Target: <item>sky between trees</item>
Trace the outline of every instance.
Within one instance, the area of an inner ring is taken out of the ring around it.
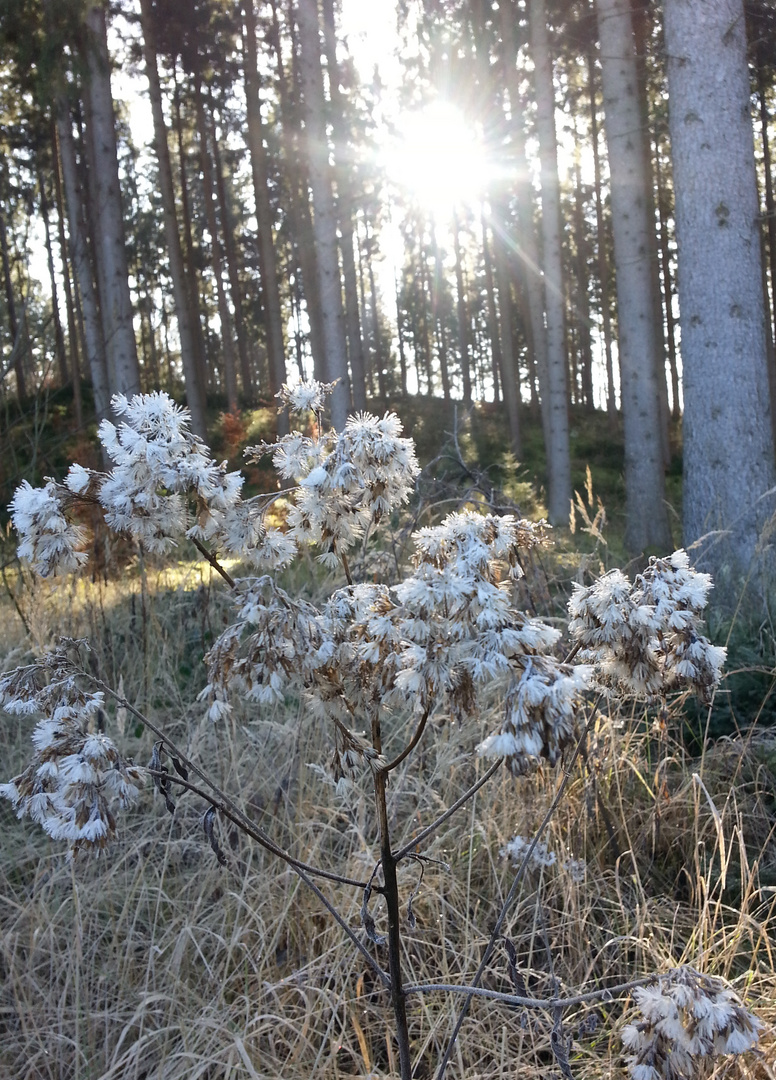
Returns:
[[[770,155],[776,48],[776,17],[770,3],[736,0],[389,0],[367,5],[354,0],[121,0],[109,6],[76,0],[6,0],[1,10],[0,209],[2,391],[7,417],[30,409],[41,389],[71,385],[77,427],[109,415],[111,394],[164,388],[189,404],[194,430],[205,434],[208,405],[231,411],[268,401],[292,378],[340,379],[331,404],[333,424],[342,427],[349,412],[412,393],[500,404],[508,418],[511,447],[519,460],[525,411],[540,411],[547,455],[549,515],[556,525],[567,521],[570,495],[569,407],[599,412],[602,426],[621,412],[625,435],[626,539],[630,551],[668,550],[672,540],[665,500],[669,420],[684,416],[684,543],[706,537],[700,552],[724,579],[750,567],[773,488],[773,331],[776,230]]]

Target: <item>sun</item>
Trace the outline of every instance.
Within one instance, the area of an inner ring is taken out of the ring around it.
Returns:
[[[384,152],[386,167],[391,180],[422,208],[437,218],[449,219],[458,206],[477,206],[486,198],[488,186],[493,177],[493,170],[483,143],[476,130],[453,105],[439,100],[421,110],[404,113],[396,121],[394,138],[387,142]]]

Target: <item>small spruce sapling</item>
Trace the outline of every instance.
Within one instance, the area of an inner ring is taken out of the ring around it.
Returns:
[[[653,561],[633,583],[615,570],[585,589],[576,585],[569,606],[570,655],[559,658],[561,631],[516,609],[514,589],[525,553],[550,543],[547,524],[463,509],[415,533],[412,564],[394,584],[353,580],[351,557],[408,501],[420,468],[395,414],[352,416],[341,434],[323,428],[323,409],[331,386],[312,382],[281,388],[281,407],[314,417],[310,434],[297,431],[246,451],[250,461],[269,454],[286,487],[275,495],[242,498],[243,477],[213,462],[205,445],[190,432],[188,414],[163,393],[113,398],[119,426],[103,420],[99,435],[113,468],[105,474],[73,465],[62,484],[50,479],[40,490],[22,483],[10,504],[21,555],[43,576],[76,572],[85,562],[85,531],[68,517],[79,503],[99,504],[109,527],[131,537],[147,551],[163,553],[189,538],[233,591],[235,617],[207,654],[208,680],[201,696],[214,723],[229,715],[236,696],[260,706],[281,702],[291,690],[303,692],[313,713],[331,732],[330,774],[339,789],[368,774],[373,788],[381,858],[368,882],[355,881],[294,859],[251,821],[196,763],[188,762],[162,730],[82,669],[79,642],[64,642],[47,657],[0,678],[0,702],[9,712],[42,715],[33,733],[34,754],[26,770],[0,788],[20,817],[29,816],[72,851],[102,849],[116,836],[118,814],[135,802],[148,774],[172,811],[174,785],[199,793],[207,803],[203,829],[220,863],[224,860],[215,833],[216,813],[222,814],[296,869],[375,969],[391,995],[402,1078],[410,1080],[412,1066],[401,955],[402,924],[396,867],[447,815],[428,825],[408,850],[392,847],[386,799],[390,776],[421,742],[432,712],[475,723],[483,690],[502,692],[503,722],[479,742],[478,754],[494,759],[486,779],[504,763],[515,776],[528,772],[543,760],[553,765],[584,736],[587,691],[653,698],[686,687],[707,702],[718,683],[725,654],[701,635],[701,617],[712,581],[692,568],[684,551]],[[667,1080],[692,1073],[717,1053],[739,1053],[757,1042],[759,1024],[726,988],[687,969],[634,992],[643,1020],[627,1025],[623,1035],[634,1080]],[[93,733],[93,718],[107,691],[160,736],[147,770],[126,759],[108,735]],[[282,588],[278,575],[308,546],[328,570],[345,578],[319,607]],[[362,922],[368,939],[387,942],[387,973],[314,884],[315,875],[363,888]],[[383,719],[387,709],[402,712],[410,722],[403,747],[390,758],[383,744]],[[387,939],[379,938],[368,902],[375,889],[384,896],[388,919]],[[538,837],[507,849],[522,865],[548,851]],[[218,558],[226,554],[255,568],[256,575],[234,580]],[[281,495],[287,506],[283,525],[267,524],[267,510]],[[479,971],[469,987],[447,988],[476,993]],[[564,1004],[555,998],[539,1005],[556,1010]]]

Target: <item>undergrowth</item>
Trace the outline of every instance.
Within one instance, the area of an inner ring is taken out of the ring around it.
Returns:
[[[395,1076],[387,993],[287,867],[220,825],[227,866],[219,867],[202,834],[200,810],[182,798],[172,820],[148,789],[109,857],[68,863],[39,829],[20,828],[4,802],[0,974],[0,1074],[22,1078],[183,1079]],[[531,996],[604,982],[609,985],[687,962],[724,977],[767,1023],[774,1018],[773,906],[776,901],[776,739],[766,732],[701,744],[695,757],[678,740],[683,714],[681,702],[665,713],[600,714],[544,841],[549,858],[534,861],[504,930]],[[135,563],[117,580],[99,576],[67,585],[15,580],[16,611],[4,600],[0,645],[6,669],[49,644],[49,627],[92,640],[94,668],[169,728],[189,756],[212,762],[218,780],[291,854],[362,878],[376,862],[374,808],[362,784],[340,798],[326,776],[308,764],[326,759],[328,735],[297,700],[276,707],[237,706],[226,727],[205,720],[195,697],[206,681],[200,658],[226,619],[226,599],[206,570],[183,563],[164,568]],[[514,835],[532,837],[560,781],[562,770],[546,767],[531,778],[497,777],[436,834],[413,906],[416,927],[405,932],[406,981],[464,983],[476,967],[513,876],[503,850]],[[388,807],[401,844],[465,790],[485,766],[471,751],[494,722],[495,701],[474,725],[438,725],[411,768],[401,768],[389,788]],[[545,1075],[553,1066],[551,1017],[476,999],[447,1075],[463,1078]],[[567,1012],[565,1028],[575,1036],[569,1060],[575,1078],[624,1075],[618,1035],[622,1002],[604,1000]],[[460,1003],[452,994],[409,995],[409,1031],[419,1078],[433,1075]],[[13,719],[1,728],[7,774],[20,766],[31,723]],[[107,729],[122,727],[135,760],[148,760],[152,739],[111,707]],[[775,1048],[766,1034],[760,1059],[737,1059],[725,1065],[726,1075],[771,1074]],[[482,986],[512,993],[507,947],[495,952]],[[328,890],[353,928],[358,929],[360,896],[339,885]],[[411,861],[399,867],[403,896],[418,886],[418,868]]]
[[[691,711],[683,694],[660,708],[590,698],[588,731],[576,756],[516,778],[502,770],[424,844],[423,859],[397,858],[403,922],[401,944],[410,1049],[416,1080],[432,1077],[446,1051],[463,998],[449,990],[412,992],[420,984],[471,985],[515,878],[511,859],[522,856],[564,784],[564,795],[537,847],[480,982],[482,991],[531,998],[572,998],[580,987],[600,992],[560,1013],[475,997],[446,1074],[464,1080],[522,1075],[576,1078],[626,1075],[622,1046],[627,1000],[599,990],[687,965],[727,982],[768,1027],[774,1020],[773,907],[776,902],[776,736],[756,721],[769,716],[773,669],[770,637],[763,631],[756,647],[743,623],[725,630],[732,654],[742,654],[710,704]],[[250,1078],[395,1077],[399,1071],[389,993],[343,931],[368,932],[379,975],[387,949],[369,932],[363,888],[323,882],[345,924],[331,920],[288,865],[182,793],[171,817],[149,784],[107,857],[68,861],[40,830],[17,826],[12,807],[0,801],[5,838],[0,866],[0,1076],[157,1080]],[[291,688],[281,704],[235,699],[217,724],[206,718],[204,658],[231,620],[229,599],[211,565],[146,556],[97,530],[90,572],[52,583],[10,563],[4,567],[0,651],[4,671],[20,666],[65,637],[90,640],[89,676],[118,690],[178,745],[188,761],[206,762],[213,779],[287,855],[362,881],[381,860],[379,813],[363,778],[345,788],[320,764],[331,757],[331,734]],[[414,435],[434,449],[415,511],[397,519],[371,561],[352,551],[356,579],[381,583],[406,559],[410,534],[462,506],[541,514],[541,494],[502,447],[486,410],[448,426],[443,452],[433,417],[417,416]],[[484,774],[483,737],[501,724],[504,700],[486,692],[467,720],[427,706],[414,758],[403,760],[408,718],[395,703],[385,713],[381,750],[392,765],[384,809],[395,850],[412,849],[413,837]],[[619,562],[604,536],[605,506],[590,469],[578,485],[574,534],[551,552],[527,550],[517,594],[521,608],[563,627],[569,582],[587,585]],[[124,706],[109,698],[96,724],[121,739],[130,765],[156,758],[153,736]],[[330,573],[305,552],[281,579],[289,594],[317,605],[332,589]],[[21,769],[33,719],[9,716],[0,733],[6,776]],[[725,1060],[725,1075],[773,1077],[774,1044],[766,1029],[757,1053]],[[248,434],[262,433],[266,416],[221,418],[220,437],[230,458]],[[370,914],[384,926],[384,899],[374,897]],[[720,702],[731,712],[721,739]],[[750,678],[747,699],[733,679]],[[221,559],[222,577],[241,568]],[[643,1036],[631,1025],[628,1047]]]

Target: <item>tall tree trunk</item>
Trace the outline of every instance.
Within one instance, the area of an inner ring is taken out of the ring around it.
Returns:
[[[490,343],[491,357],[491,375],[493,383],[494,403],[498,403],[500,399],[499,383],[502,366],[502,359],[500,343],[493,277],[493,270],[487,225],[483,214],[481,221],[482,231],[482,244],[488,317],[487,324]]]
[[[60,385],[65,386],[70,380],[59,308],[58,293],[51,237],[48,200],[42,171],[38,169],[37,174],[40,202],[40,212],[44,227],[44,245],[46,251],[52,302],[52,316],[55,334],[55,349],[59,371]]]
[[[614,379],[610,301],[609,269],[607,253],[607,236],[603,211],[603,204],[596,93],[595,63],[592,48],[587,55],[591,134],[591,143],[593,154],[597,235],[597,258],[601,297],[602,329],[603,334],[607,385],[607,411],[611,421],[616,413],[616,397]]]
[[[518,461],[522,456],[522,429],[520,411],[519,371],[515,354],[512,330],[512,303],[510,277],[508,259],[504,244],[499,242],[497,237],[495,245],[495,264],[499,312],[501,371],[502,392],[507,411],[511,450]],[[495,210],[499,220],[503,220],[503,205]]]
[[[698,553],[703,564],[715,572],[715,592],[734,598],[731,577],[747,575],[755,556],[761,528],[774,511],[771,490],[776,482],[768,380],[758,207],[743,1],[735,0],[666,0],[664,17],[669,86],[669,118],[674,174],[684,386],[684,455],[683,520],[685,544],[703,540]]]
[[[404,397],[408,395],[407,374],[407,360],[405,346],[403,322],[398,278],[394,276],[394,289],[396,306],[397,322],[397,329],[399,353],[400,369],[400,380],[401,392]]]
[[[6,225],[2,213],[0,213],[0,257],[2,261],[3,279],[11,344],[13,367],[16,379],[17,396],[20,403],[26,399],[27,395],[26,381],[23,362],[25,353],[20,336],[11,271],[10,255],[8,246]]]
[[[607,143],[609,154],[617,293],[622,402],[625,438],[626,546],[631,553],[668,549],[672,542],[666,509],[661,420],[655,361],[657,350],[649,229],[654,227],[648,216],[647,172],[642,140],[637,134],[641,125],[630,0],[596,0],[600,41]]]
[[[451,395],[451,389],[447,349],[447,340],[442,303],[443,269],[437,237],[435,220],[432,215],[430,219],[430,231],[431,249],[433,260],[433,270],[431,276],[431,300],[433,324],[437,345],[437,354],[439,361],[444,400],[449,400]]]
[[[179,175],[183,253],[188,304],[188,321],[194,345],[198,381],[205,399],[210,379],[205,341],[202,324],[199,300],[199,277],[196,263],[189,189],[186,147],[176,62],[173,60],[172,70],[173,78],[173,116],[176,138]]]
[[[769,115],[762,59],[758,48],[755,57],[763,162],[766,230],[763,236],[764,253],[763,264],[763,287],[765,298],[769,380],[771,394],[771,406],[774,438],[776,441],[776,344],[774,339],[776,334],[776,205],[774,198],[770,142],[768,129]],[[768,286],[768,270],[770,270],[770,293]]]
[[[315,376],[320,382],[326,379],[326,355],[319,290],[317,258],[309,200],[308,178],[300,150],[301,128],[299,96],[298,48],[292,47],[291,73],[287,78],[284,68],[279,24],[277,0],[271,0],[273,19],[273,44],[275,49],[281,121],[286,159],[286,174],[288,189],[288,204],[286,211],[292,244],[292,260],[301,279],[309,327],[309,338]],[[288,22],[293,34],[293,0],[289,0]]]
[[[671,379],[672,401],[672,418],[677,422],[681,416],[676,336],[676,322],[673,309],[673,286],[668,223],[669,211],[666,204],[669,197],[661,166],[661,150],[659,140],[656,135],[655,144],[655,174],[657,189],[657,205],[660,230],[660,255],[666,325],[667,351]]]
[[[756,63],[757,79],[757,89],[763,159],[765,205],[767,228],[767,248],[770,271],[770,285],[771,293],[769,299],[770,309],[768,313],[773,331],[772,336],[776,334],[776,202],[774,198],[771,153],[769,134],[769,114],[766,89],[762,62]]]
[[[213,165],[216,193],[222,232],[227,273],[231,296],[240,373],[244,396],[247,402],[252,403],[254,399],[253,377],[251,370],[243,316],[239,258],[235,238],[235,223],[227,193],[218,134],[216,127],[214,111],[215,107],[211,89],[208,85],[208,100],[210,121],[209,132],[213,149]]]
[[[103,337],[103,329],[89,254],[86,228],[84,218],[83,195],[79,178],[69,110],[64,95],[57,96],[57,128],[68,217],[70,248],[80,296],[83,323],[85,354],[91,377],[95,409],[98,419],[108,418],[110,406],[110,390]]]
[[[273,215],[269,195],[269,182],[267,156],[264,144],[264,127],[261,114],[260,87],[257,63],[256,24],[253,0],[243,0],[244,30],[244,65],[248,136],[258,234],[258,249],[269,366],[270,392],[273,399],[286,379],[285,349],[282,313],[273,227]],[[285,410],[278,419],[282,434],[288,422]]]
[[[329,154],[321,61],[320,26],[317,0],[299,0],[297,11],[300,51],[299,63],[303,97],[310,187],[313,207],[313,229],[317,256],[319,289],[326,362],[327,380],[337,382],[331,396],[331,412],[333,425],[337,431],[344,430],[351,399],[347,365],[347,348],[345,338],[341,280],[338,257],[336,218],[329,166]]]
[[[153,143],[158,165],[158,174],[162,204],[165,239],[168,253],[174,305],[181,344],[181,357],[184,375],[187,404],[191,414],[192,431],[204,439],[207,433],[205,388],[200,377],[200,367],[197,362],[197,348],[192,320],[189,285],[187,281],[176,208],[166,123],[164,117],[161,88],[158,71],[157,54],[151,0],[140,0],[144,57],[152,111],[154,134]]]
[[[345,103],[340,87],[340,74],[336,51],[336,32],[333,0],[323,0],[323,18],[324,40],[331,101],[331,121],[334,139],[334,163],[345,301],[345,315],[354,409],[361,411],[366,410],[366,399],[363,346],[359,314],[358,291],[355,266],[353,226],[354,200],[348,165],[352,152],[345,124]]]
[[[223,372],[228,411],[235,412],[238,408],[237,380],[233,325],[224,286],[220,239],[214,201],[214,187],[208,136],[208,126],[205,114],[200,71],[196,70],[194,74],[194,93],[204,197],[207,226],[211,239],[211,255],[220,324],[220,335],[223,354]]]
[[[360,232],[357,228],[356,237],[358,260],[358,277],[360,312],[360,319],[362,327],[367,328],[369,324],[369,313],[367,305],[364,268],[365,258],[365,244],[361,244]],[[373,340],[371,336],[365,341],[368,362],[365,369],[365,376],[367,383],[368,396],[374,397],[376,393],[375,384],[375,371],[377,364]]]
[[[581,367],[581,396],[584,407],[590,412],[593,408],[592,348],[590,326],[588,251],[583,201],[583,191],[578,138],[575,131],[574,186],[574,223],[576,254],[576,275],[575,308],[577,319],[580,363]]]
[[[418,274],[416,278],[416,289],[418,321],[421,349],[420,354],[423,360],[427,394],[432,397],[434,393],[434,384],[432,362],[432,343],[433,325],[430,316],[433,310],[431,283],[426,255],[424,229],[419,218],[417,222],[418,232]],[[420,386],[420,378],[418,372],[418,386]]]
[[[640,121],[639,129],[642,145],[642,158],[645,167],[644,176],[645,204],[648,226],[646,235],[647,239],[648,262],[652,279],[651,293],[653,302],[655,383],[658,395],[661,443],[664,467],[670,464],[669,413],[663,328],[664,320],[660,282],[658,239],[656,227],[656,188],[652,161],[650,99],[648,82],[647,51],[649,47],[650,19],[646,3],[629,1],[628,6],[630,10],[633,32],[636,80]]]
[[[465,291],[460,239],[460,226],[457,213],[454,209],[452,228],[454,251],[457,298],[458,338],[464,404],[469,406],[472,402],[472,386],[467,304]]]
[[[372,330],[374,339],[375,367],[377,373],[378,389],[382,399],[386,400],[388,396],[387,371],[388,364],[383,352],[380,330],[378,297],[374,269],[374,260],[373,251],[374,237],[370,237],[368,222],[366,222],[367,234],[366,238],[367,242],[368,257],[367,262],[370,287]]]
[[[554,111],[555,101],[547,33],[547,23],[544,0],[528,0],[531,46],[535,69],[534,74],[537,110],[536,127],[539,144],[542,212],[543,256],[547,353],[547,396],[541,403],[547,419],[548,517],[553,524],[568,524],[571,492],[568,409],[567,360],[565,352],[565,321],[562,258],[560,193]]]
[[[494,247],[497,254],[499,244],[505,245],[504,257],[508,260],[511,253],[521,283],[529,316],[530,332],[527,336],[531,353],[527,364],[537,373],[542,403],[541,414],[545,447],[550,443],[547,338],[545,320],[545,303],[537,233],[534,216],[536,198],[531,179],[531,171],[527,161],[523,120],[525,109],[518,86],[516,61],[517,53],[514,31],[518,16],[513,2],[506,1],[500,5],[504,61],[504,82],[508,90],[510,119],[509,128],[517,178],[514,184],[514,193],[517,209],[517,230],[509,230],[506,214],[496,215],[492,223],[494,234]],[[506,198],[500,195],[495,202],[506,207]]]
[[[88,83],[90,112],[90,141],[94,158],[95,211],[98,227],[99,251],[95,254],[102,266],[100,303],[105,331],[105,343],[111,359],[109,370],[114,380],[111,390],[132,396],[140,391],[140,375],[133,321],[118,169],[118,160],[114,113],[110,79],[110,61],[107,44],[105,10],[100,3],[87,10],[86,21],[89,37],[87,48]]]
[[[71,284],[70,261],[65,232],[65,212],[60,169],[60,152],[55,120],[52,118],[50,125],[50,135],[53,154],[53,170],[57,216],[58,240],[65,297],[68,328],[68,345],[70,373],[73,385],[75,418],[79,431],[83,426],[83,407],[77,324]]]

